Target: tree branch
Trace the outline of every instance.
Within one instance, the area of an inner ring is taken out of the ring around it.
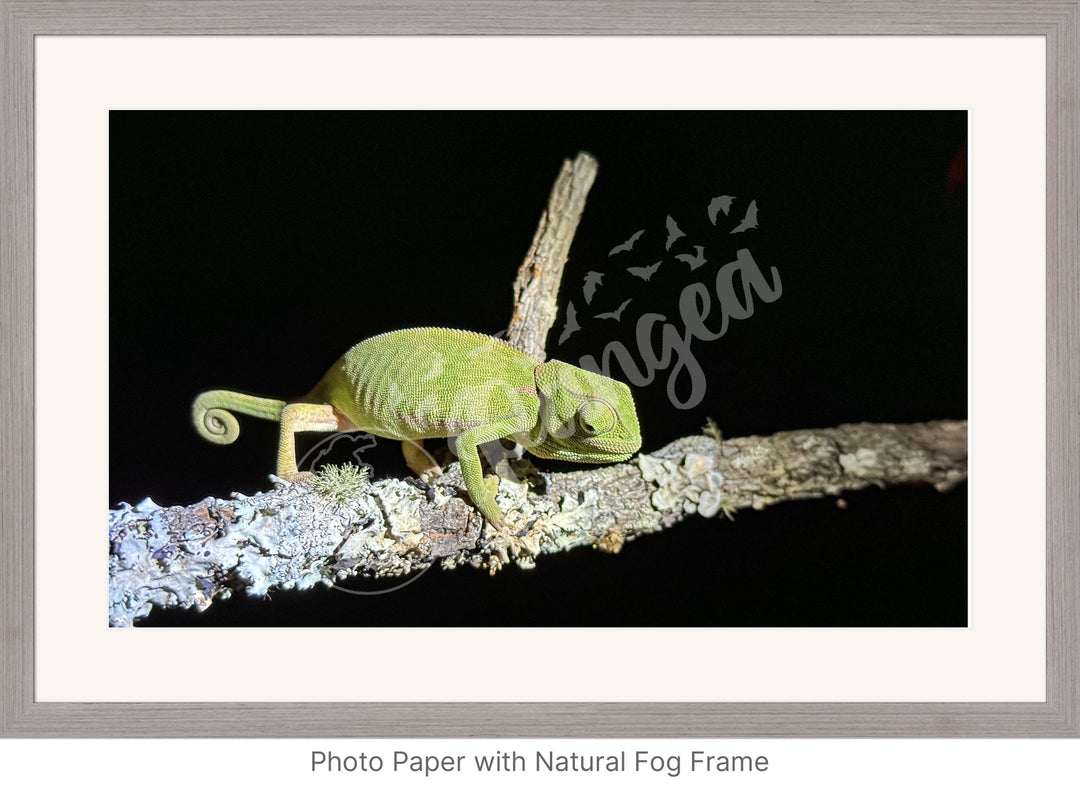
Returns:
[[[223,500],[208,498],[192,506],[163,508],[148,500],[110,512],[110,625],[129,626],[156,606],[205,608],[236,591],[259,596],[273,589],[304,589],[360,574],[379,577],[408,575],[438,562],[447,569],[467,564],[496,572],[509,562],[531,569],[537,557],[587,545],[612,554],[638,536],[659,531],[694,513],[709,517],[750,507],[760,509],[777,502],[827,496],[875,485],[920,483],[945,491],[967,478],[967,422],[942,421],[910,425],[860,424],[717,441],[709,436],[688,436],[630,462],[576,472],[541,475],[525,461],[512,462],[520,481],[515,483],[504,461],[498,501],[513,532],[499,533],[457,494],[465,493],[457,464],[428,486],[413,478],[359,484],[346,499],[326,496],[310,485],[280,482],[273,491]]]

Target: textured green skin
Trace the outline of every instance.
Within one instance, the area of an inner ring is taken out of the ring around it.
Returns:
[[[208,433],[205,415],[210,405],[265,417],[281,406],[283,427],[283,455],[279,457],[279,474],[297,477],[292,449],[289,406],[296,411],[333,408],[337,425],[295,427],[299,430],[359,429],[383,437],[403,440],[454,437],[465,485],[474,504],[496,525],[502,525],[502,513],[496,504],[497,478],[484,479],[477,446],[505,437],[540,457],[575,462],[604,463],[623,460],[640,449],[641,441],[635,405],[627,384],[555,360],[539,363],[501,340],[474,332],[439,328],[418,328],[385,333],[358,343],[337,361],[298,406],[221,391],[205,393],[195,401],[195,423],[201,434],[215,441],[230,442],[220,432]]]

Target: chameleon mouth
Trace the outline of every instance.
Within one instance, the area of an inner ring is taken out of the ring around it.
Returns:
[[[533,450],[538,454],[542,454],[554,459],[587,463],[607,463],[624,460],[635,454],[641,447],[641,440],[629,440],[625,441],[605,440],[604,443],[595,442],[592,450],[571,450],[560,448],[547,448],[542,453],[538,450]]]

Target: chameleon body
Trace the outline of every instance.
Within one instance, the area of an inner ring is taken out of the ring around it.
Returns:
[[[339,359],[308,394],[294,403],[221,390],[203,392],[193,403],[193,419],[198,432],[210,441],[227,444],[238,438],[239,425],[231,411],[281,422],[277,476],[293,482],[313,477],[296,469],[295,432],[358,430],[402,441],[407,464],[424,479],[438,469],[428,464],[417,439],[454,437],[464,483],[472,501],[493,524],[503,526],[502,514],[495,501],[498,477],[483,478],[478,446],[507,437],[538,457],[575,462],[604,463],[625,460],[642,446],[637,415],[628,385],[559,361],[537,362],[502,340],[470,331],[436,328],[415,328],[380,334],[356,344]]]

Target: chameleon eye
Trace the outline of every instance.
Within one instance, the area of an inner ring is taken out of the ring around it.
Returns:
[[[600,435],[608,432],[615,426],[615,414],[611,406],[601,400],[589,400],[582,405],[578,412],[578,423],[580,428],[589,435]]]

